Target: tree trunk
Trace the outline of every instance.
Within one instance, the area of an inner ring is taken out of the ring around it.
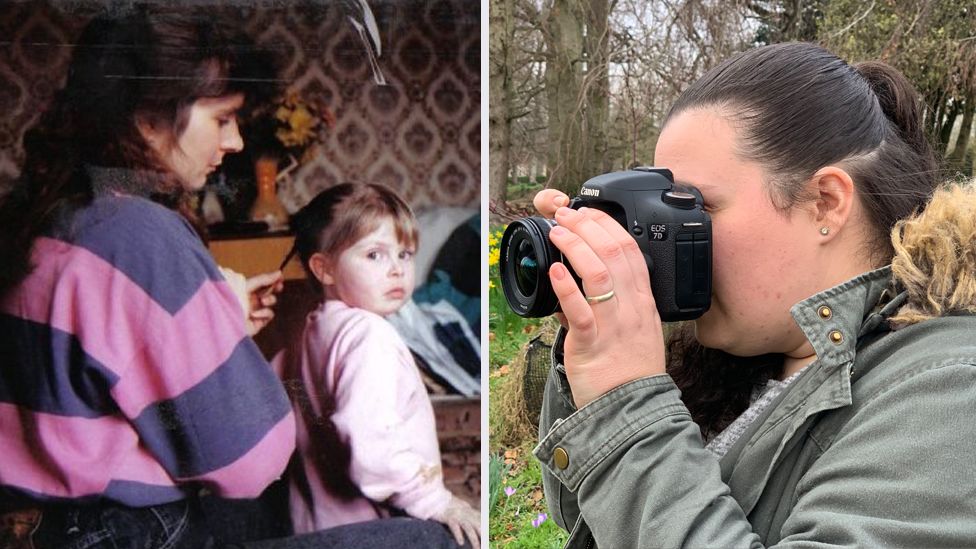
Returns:
[[[952,106],[948,108],[944,119],[937,135],[940,154],[946,154],[949,140],[955,120],[961,110],[958,101],[954,100]]]
[[[970,137],[973,130],[974,111],[976,111],[976,105],[973,100],[968,100],[963,110],[963,117],[955,147],[949,156],[948,163],[952,168],[962,169],[967,150],[969,146]]]
[[[511,121],[513,98],[511,75],[514,41],[513,0],[491,0],[489,11],[490,28],[489,39],[489,152],[489,203],[491,208],[503,208],[507,199],[507,181],[511,166]]]
[[[639,164],[638,153],[639,129],[640,131],[639,125],[635,122],[632,127],[631,158],[627,165],[624,167],[628,167],[635,164]]]
[[[583,12],[586,31],[585,48],[587,63],[587,72],[584,78],[586,106],[586,125],[587,155],[582,173],[584,180],[610,170],[608,155],[608,145],[607,130],[609,114],[609,36],[608,19],[610,6],[608,0],[590,0]]]
[[[936,92],[934,95],[934,99],[929,103],[931,110],[927,123],[928,130],[931,137],[936,138],[938,135],[940,128],[941,121],[945,107],[945,99],[944,94],[940,92]]]
[[[548,106],[548,137],[547,170],[550,175],[549,186],[563,191],[570,195],[576,194],[582,182],[582,166],[584,151],[582,130],[583,104],[581,97],[581,72],[583,40],[583,28],[579,17],[578,0],[553,0],[547,20],[546,39],[547,52],[546,67],[546,90]]]

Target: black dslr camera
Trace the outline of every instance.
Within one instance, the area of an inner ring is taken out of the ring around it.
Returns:
[[[710,307],[712,234],[710,217],[702,210],[702,197],[695,188],[675,188],[671,171],[664,168],[641,167],[633,170],[603,174],[584,182],[579,195],[570,202],[569,207],[575,209],[586,207],[602,210],[623,226],[638,243],[651,274],[651,289],[663,321],[689,320],[699,317]],[[502,286],[510,307],[522,317],[542,317],[557,312],[558,302],[548,277],[549,268],[555,260],[563,262],[581,287],[581,280],[547,236],[555,221],[536,216],[517,220],[508,226],[502,238],[500,252],[500,270]]]

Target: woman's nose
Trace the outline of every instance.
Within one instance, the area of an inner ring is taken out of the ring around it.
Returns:
[[[244,143],[237,123],[227,125],[229,126],[222,132],[221,139],[221,147],[224,151],[238,153],[243,149]]]

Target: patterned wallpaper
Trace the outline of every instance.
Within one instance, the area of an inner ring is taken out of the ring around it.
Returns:
[[[380,30],[383,50],[378,62],[389,85],[376,86],[360,39],[335,3],[326,1],[300,3],[222,1],[213,0],[215,16],[238,22],[258,43],[281,51],[283,75],[304,97],[319,97],[335,112],[337,121],[319,155],[296,171],[292,183],[279,189],[279,196],[291,212],[307,202],[318,190],[342,181],[368,181],[386,184],[401,193],[414,208],[437,205],[478,207],[480,196],[480,3],[473,0],[368,0]],[[2,3],[0,16],[0,193],[17,176],[22,159],[21,136],[63,81],[71,51],[70,44],[88,18],[99,9],[99,3],[76,1],[50,2]]]

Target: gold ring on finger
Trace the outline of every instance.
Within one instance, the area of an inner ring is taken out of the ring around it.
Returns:
[[[588,303],[593,304],[600,303],[606,301],[610,299],[614,296],[614,290],[610,290],[610,291],[604,294],[596,296],[586,296],[585,298]]]

